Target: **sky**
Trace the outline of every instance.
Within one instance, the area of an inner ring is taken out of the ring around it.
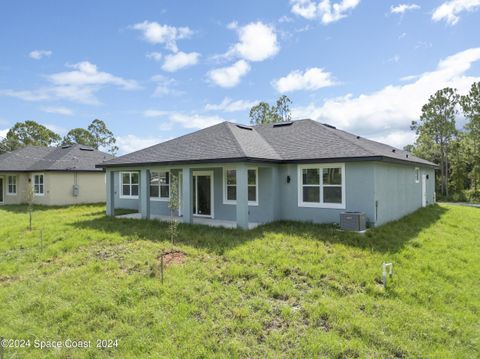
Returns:
[[[310,118],[365,137],[401,147],[416,140],[409,124],[420,116],[421,107],[436,90],[450,85],[465,95],[473,82],[480,80],[480,0],[383,1],[367,0],[178,1],[51,1],[4,0],[0,5],[0,137],[16,122],[34,120],[63,135],[70,129],[87,126],[95,118],[103,119],[116,136],[121,155],[224,121],[248,124],[249,109],[260,101],[272,102],[285,93],[292,101],[292,119]]]

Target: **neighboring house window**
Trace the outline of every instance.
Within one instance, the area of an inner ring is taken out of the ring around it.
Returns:
[[[15,176],[8,176],[8,183],[7,194],[12,195],[16,195],[17,193],[17,177]]]
[[[170,174],[168,171],[156,172],[152,171],[150,179],[150,197],[153,199],[165,200],[169,200],[170,196]]]
[[[236,204],[237,189],[236,176],[236,169],[226,168],[224,170],[224,204]],[[258,168],[248,168],[248,205],[258,205]]]
[[[39,196],[43,196],[44,194],[44,175],[42,174],[35,174],[34,177],[33,190],[34,188],[34,194]]]
[[[120,197],[127,198],[138,198],[139,188],[139,172],[120,172],[120,183],[121,193]]]
[[[420,181],[420,170],[417,166],[417,168],[415,168],[415,183],[419,183]]]
[[[298,173],[298,205],[302,207],[345,208],[345,172],[343,164],[326,164],[324,165],[307,165],[299,166]]]

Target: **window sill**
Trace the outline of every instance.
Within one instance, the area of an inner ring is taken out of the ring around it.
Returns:
[[[223,201],[223,204],[226,205],[237,205],[237,202],[235,201]],[[258,202],[248,202],[248,206],[257,206],[259,205]]]
[[[169,202],[170,200],[170,198],[162,198],[154,197],[150,197],[150,201],[159,202]]]
[[[321,203],[301,202],[298,205],[298,207],[315,208],[334,209],[346,209],[346,208],[345,204],[337,204]]]
[[[18,194],[16,193],[8,193],[7,191],[6,195],[9,196],[15,196]]]
[[[140,197],[136,196],[119,196],[120,199],[137,199]]]
[[[38,197],[42,197],[46,195],[44,194],[34,194],[34,196]]]

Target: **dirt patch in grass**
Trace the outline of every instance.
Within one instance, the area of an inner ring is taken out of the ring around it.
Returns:
[[[11,283],[17,280],[17,278],[13,276],[0,276],[0,284],[6,284]]]
[[[187,257],[186,253],[178,250],[171,250],[173,251],[168,251],[163,253],[163,261],[164,267],[167,267],[173,265],[178,265],[182,264],[186,261]],[[162,253],[158,257],[158,261],[161,262]]]

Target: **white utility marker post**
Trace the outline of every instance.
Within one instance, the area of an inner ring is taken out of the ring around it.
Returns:
[[[387,267],[389,267],[389,277],[392,278],[393,274],[393,263],[385,263],[385,261],[382,265],[382,282],[385,288],[387,285]]]

